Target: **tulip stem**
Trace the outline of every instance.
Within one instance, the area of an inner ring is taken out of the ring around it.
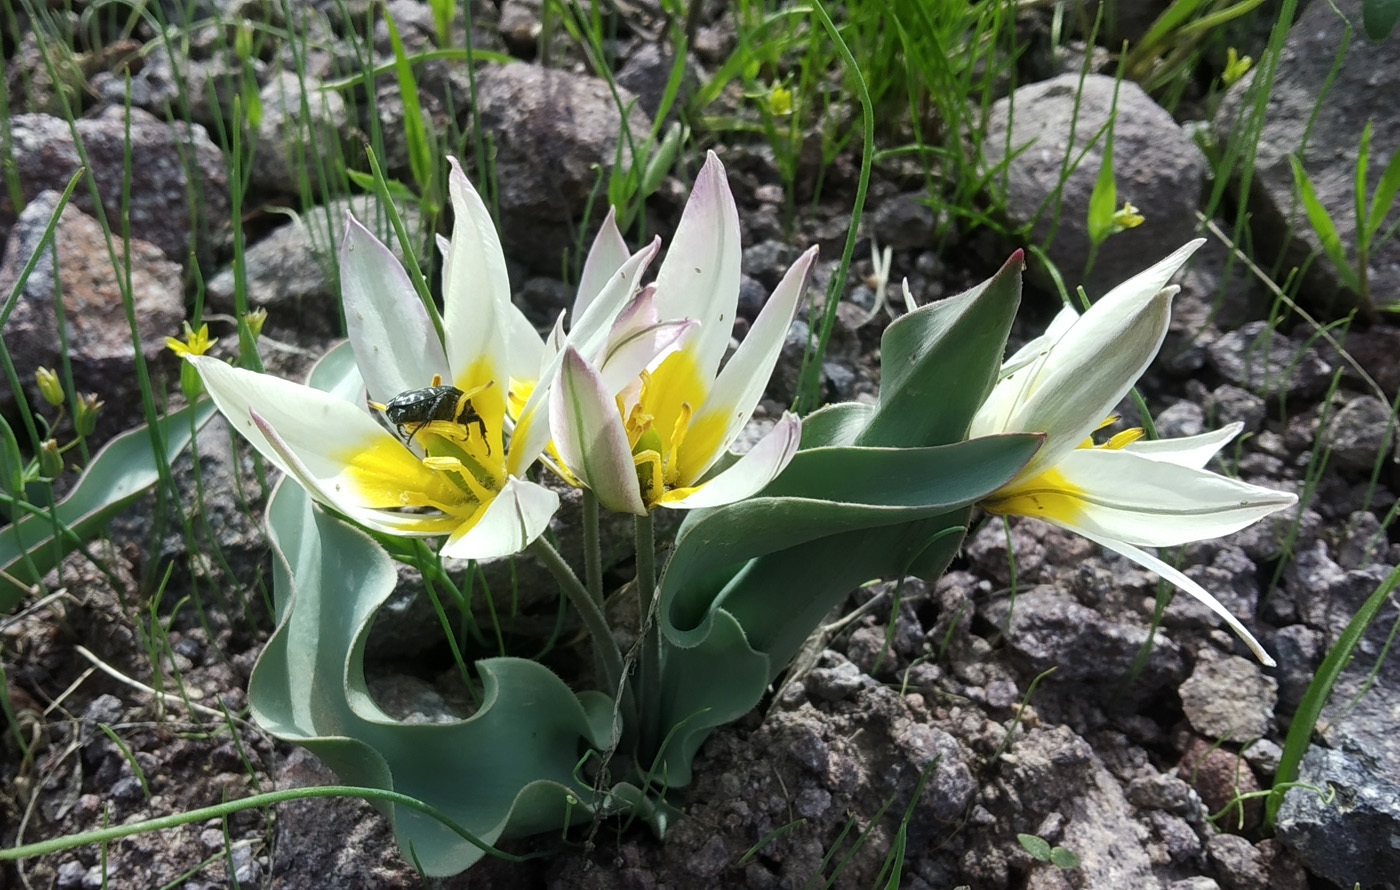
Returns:
[[[582,524],[585,570],[585,578],[587,589],[594,601],[601,604],[603,599],[602,562],[599,527],[599,506],[596,494],[591,489],[585,488],[582,491]]]
[[[618,697],[623,676],[621,652],[612,634],[600,603],[594,600],[575,573],[552,544],[540,535],[527,547],[554,576],[566,598],[579,614],[593,640],[593,648],[602,674],[600,686],[610,695]]]
[[[654,526],[652,516],[648,514],[635,517],[636,567],[636,584],[638,596],[639,644],[641,648],[638,663],[638,699],[642,717],[640,742],[643,759],[655,754],[655,728],[650,719],[656,714],[660,690],[660,644],[658,624],[654,613],[656,586]]]

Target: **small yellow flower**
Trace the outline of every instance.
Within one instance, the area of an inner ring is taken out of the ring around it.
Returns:
[[[1136,207],[1129,202],[1125,201],[1122,208],[1116,211],[1112,217],[1113,232],[1116,233],[1139,226],[1145,221],[1145,217],[1141,215]]]
[[[203,324],[197,331],[193,330],[186,320],[183,325],[185,337],[183,341],[174,337],[167,337],[165,341],[168,348],[181,357],[192,355],[203,355],[218,342],[217,338],[210,339],[207,323]]]
[[[767,96],[768,109],[774,116],[789,116],[793,110],[793,98],[792,91],[786,87],[779,85],[774,85]]]

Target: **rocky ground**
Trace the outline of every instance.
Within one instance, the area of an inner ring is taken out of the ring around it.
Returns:
[[[1151,635],[1157,579],[1084,541],[1031,521],[979,525],[944,579],[864,588],[759,711],[713,736],[699,754],[695,782],[674,795],[684,814],[664,841],[620,823],[508,845],[527,862],[491,861],[433,886],[487,888],[873,887],[893,844],[905,846],[901,888],[1172,888],[1176,890],[1395,886],[1400,872],[1400,667],[1384,651],[1398,608],[1389,600],[1341,680],[1302,766],[1301,781],[1336,793],[1289,792],[1274,830],[1264,829],[1258,790],[1271,788],[1285,732],[1320,661],[1356,609],[1400,563],[1390,526],[1397,503],[1390,404],[1400,390],[1400,326],[1377,312],[1323,335],[1302,313],[1280,311],[1272,291],[1216,234],[1183,277],[1168,345],[1141,387],[1163,435],[1187,435],[1241,420],[1248,432],[1228,460],[1243,479],[1299,492],[1301,507],[1227,539],[1185,547],[1180,563],[1257,632],[1280,666],[1261,669],[1201,605],[1177,596]],[[269,630],[268,550],[259,525],[265,489],[248,455],[216,420],[176,469],[180,498],[141,501],[86,558],[70,558],[48,589],[0,623],[0,648],[14,719],[1,750],[0,838],[5,846],[195,808],[269,789],[335,782],[320,763],[240,719],[249,671]],[[209,309],[232,312],[227,173],[214,141],[230,60],[208,29],[194,29],[178,51],[133,57],[116,42],[85,55],[81,136],[108,209],[119,206],[124,137],[131,136],[130,252],[140,347],[174,392],[174,359],[160,349],[186,315],[192,268],[204,271]],[[1120,195],[1143,209],[1147,222],[1106,242],[1085,285],[1097,295],[1196,233],[1213,188],[1251,209],[1250,257],[1305,256],[1317,239],[1295,226],[1290,162],[1337,55],[1343,25],[1328,3],[1312,3],[1292,28],[1260,130],[1237,140],[1248,79],[1214,109],[1187,101],[1206,147],[1131,82],[1118,89],[1115,160]],[[241,63],[263,96],[246,256],[249,301],[270,310],[263,352],[271,370],[297,377],[340,327],[324,262],[346,204],[374,220],[373,202],[357,197],[286,217],[266,211],[297,190],[298,162],[279,135],[301,128],[352,147],[372,106],[391,135],[404,112],[387,77],[373,106],[314,88],[346,65],[345,22],[324,3],[295,6],[314,41],[299,82],[283,49]],[[422,884],[368,804],[322,798],[3,865],[0,887],[397,888]],[[572,296],[556,275],[599,163],[611,162],[620,116],[601,80],[520,62],[482,66],[476,84],[481,125],[495,138],[502,230],[521,304],[545,325]],[[91,197],[80,187],[58,226],[56,255],[36,268],[3,331],[21,380],[58,361],[52,291],[62,281],[69,352],[79,389],[105,398],[102,430],[109,436],[139,420],[130,339]],[[1113,78],[1078,75],[1078,61],[1028,53],[1021,88],[993,105],[988,146],[1037,144],[1009,161],[1008,224],[1027,224],[1056,183],[1065,151],[1085,146],[1109,115]],[[745,281],[738,334],[800,249],[822,245],[821,293],[844,243],[857,159],[841,155],[785,233],[785,196],[770,148],[720,142],[744,222]],[[25,207],[0,197],[0,293],[8,293],[79,161],[32,33],[5,44],[11,115],[6,139]],[[1400,146],[1400,38],[1375,45],[1354,36],[1301,155],[1346,244],[1357,141],[1368,117],[1374,153]],[[893,281],[907,276],[921,302],[952,294],[987,276],[1016,245],[977,229],[932,250],[937,223],[908,171],[891,161],[876,167],[862,233],[893,249]],[[371,639],[375,698],[394,714],[441,714],[454,694],[450,661],[407,598]],[[868,260],[856,262],[823,371],[828,398],[870,398],[883,313],[874,309]],[[644,130],[669,66],[641,5],[624,23],[619,80],[639,97],[632,126]],[[1049,253],[1062,270],[1084,269],[1089,240],[1080,228],[1099,163],[1093,147],[1063,188],[1063,213]],[[531,38],[528,4],[477,4],[477,43],[523,56]],[[1296,296],[1324,324],[1355,304],[1325,262],[1313,262]],[[469,95],[462,68],[428,62],[420,78],[429,115],[449,115]],[[713,71],[736,38],[718,4],[703,17],[691,65]],[[798,323],[764,407],[771,416],[791,397],[805,332]],[[1033,271],[1016,338],[1034,335],[1057,305]],[[650,202],[651,231],[669,231],[689,185],[678,174]],[[1400,242],[1388,241],[1371,256],[1374,293],[1394,294],[1400,275]],[[427,5],[389,3],[409,44],[424,47],[433,33]],[[1073,869],[1035,860],[1016,839],[1030,833],[1079,856]],[[1241,163],[1211,165],[1222,146],[1244,143],[1255,153],[1246,194]],[[191,125],[166,125],[179,74],[192,98]],[[385,145],[390,169],[405,167],[405,147]],[[129,72],[132,111],[120,110]]]

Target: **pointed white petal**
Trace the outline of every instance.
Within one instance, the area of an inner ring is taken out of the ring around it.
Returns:
[[[612,511],[646,515],[647,509],[641,497],[635,464],[614,396],[604,385],[601,377],[572,346],[565,349],[562,370],[550,399],[550,421],[555,447],[562,461],[573,474],[597,495],[599,502]]]
[[[587,307],[602,290],[607,283],[629,258],[629,250],[616,224],[616,209],[611,206],[591,247],[583,267],[573,308],[574,317],[582,316]]]
[[[1006,432],[1045,432],[1046,444],[1024,471],[1026,478],[1058,463],[1065,453],[1076,448],[1112,412],[1154,358],[1166,333],[1170,315],[1170,296],[1166,291],[1153,295],[1133,313],[1097,314],[1091,308],[1053,347],[1029,383],[1031,389],[1011,417]]]
[[[715,444],[715,451],[706,459],[701,456],[687,459],[687,466],[682,474],[699,476],[717,460],[747,422],[767,386],[805,289],[808,276],[817,256],[817,246],[804,253],[790,268],[763,307],[747,335],[721,371],[692,423],[698,427],[711,418],[724,417],[723,433]]]
[[[618,316],[608,336],[606,345],[599,357],[595,360],[606,388],[615,394],[634,379],[658,357],[676,343],[696,323],[691,319],[660,321],[654,304],[655,287],[648,285],[640,290]]]
[[[751,496],[759,491],[780,474],[796,453],[801,435],[801,420],[794,414],[786,412],[771,430],[749,451],[733,464],[707,481],[687,491],[681,489],[669,494],[661,501],[660,506],[681,509],[693,509],[723,505]]]
[[[448,377],[449,371],[442,343],[405,270],[388,248],[349,214],[340,253],[340,278],[347,332],[371,400],[386,402],[404,391],[429,385],[435,373]]]
[[[455,214],[444,283],[444,336],[446,351],[456,385],[467,389],[485,382],[489,377],[468,379],[463,376],[476,361],[484,360],[490,375],[506,376],[510,369],[504,310],[511,298],[510,284],[497,231],[484,203],[455,159],[450,159],[449,189]],[[496,380],[503,389],[506,380]]]
[[[652,242],[627,259],[606,282],[597,296],[582,313],[575,314],[570,325],[568,342],[578,348],[582,354],[592,360],[597,358],[620,314],[632,304],[640,288],[640,280],[660,250],[661,240],[655,237]]]
[[[1244,426],[1242,422],[1234,422],[1218,430],[1193,436],[1153,440],[1141,439],[1126,446],[1122,450],[1148,458],[1202,470],[1220,450],[1237,436]]]
[[[1066,456],[1055,468],[1067,488],[1060,493],[1078,504],[1071,517],[1066,510],[1051,509],[1056,519],[1078,530],[1143,546],[1172,546],[1231,534],[1276,511],[1292,506],[1298,500],[1294,494],[1255,486],[1208,471],[1149,458],[1129,452],[1097,449],[1079,449]]]
[[[511,476],[475,522],[461,527],[451,535],[441,551],[443,556],[462,559],[487,559],[507,556],[521,551],[546,530],[559,505],[559,497],[555,492],[532,482]]]
[[[1070,528],[1074,531],[1108,549],[1113,551],[1154,572],[1170,583],[1194,597],[1223,619],[1263,665],[1273,667],[1276,663],[1244,625],[1212,595],[1196,582],[1169,564],[1131,544],[1108,537],[1092,534],[1076,528]]]
[[[1003,362],[996,385],[970,423],[968,438],[974,438],[1014,431],[1017,413],[1054,346],[1080,317],[1073,307],[1066,305],[1057,314],[1043,334],[1029,341]]]
[[[379,449],[389,455],[403,454],[407,471],[419,469],[418,460],[365,411],[331,394],[268,375],[233,368],[206,355],[188,358],[197,367],[208,392],[231,425],[273,464],[303,485],[316,499],[335,508],[366,525],[393,532],[405,532],[404,526],[422,526],[424,517],[411,515],[383,517],[362,500],[360,492],[347,472],[347,455]]]
[[[573,346],[583,355],[592,358],[601,353],[616,316],[636,293],[641,275],[659,250],[660,243],[658,238],[631,257],[614,275],[599,295],[590,305],[583,318],[576,318],[565,342]],[[542,371],[536,384],[520,413],[510,445],[506,470],[514,475],[520,475],[544,450],[550,440],[547,405],[549,394],[562,363],[563,352],[556,352]]]
[[[1096,302],[1095,306],[1107,304],[1111,309],[1121,301],[1129,305],[1140,305],[1153,295],[1164,289],[1175,274],[1205,242],[1205,238],[1197,238],[1187,243],[1156,264],[1115,287]]]
[[[704,379],[712,379],[729,344],[736,313],[740,280],[741,252],[738,212],[721,163],[711,151],[698,176],[656,281],[659,311],[663,319],[691,317],[700,321],[700,327],[689,336],[687,348],[692,349],[697,357],[697,366]]]

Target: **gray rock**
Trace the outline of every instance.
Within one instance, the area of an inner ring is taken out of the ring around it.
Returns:
[[[1240,743],[1267,735],[1273,724],[1273,710],[1277,697],[1277,681],[1265,675],[1257,662],[1236,656],[1228,656],[1221,658],[1204,658],[1179,689],[1187,722],[1200,733],[1210,738]]]
[[[1243,837],[1232,834],[1215,834],[1206,841],[1206,851],[1220,878],[1225,890],[1266,890],[1270,886],[1267,864],[1257,850]]]
[[[982,609],[990,620],[1007,630],[1007,643],[1036,673],[1057,666],[1054,681],[1089,681],[1092,689],[1114,696],[1114,684],[1101,682],[1105,676],[1126,676],[1149,633],[1147,621],[1134,625],[1114,623],[1095,610],[1082,605],[1067,593],[1044,584],[1018,595],[1013,608],[1006,598],[990,600]],[[1146,666],[1136,680],[1135,689],[1155,688],[1178,680],[1183,672],[1181,648],[1159,631],[1155,636]]]
[[[338,253],[345,228],[347,211],[377,235],[400,259],[404,255],[400,245],[375,195],[355,195],[309,209],[245,249],[244,262],[246,291],[249,307],[268,309],[267,331],[275,336],[288,329],[307,335],[332,336],[340,332],[340,297],[336,289]],[[212,306],[222,312],[233,312],[235,279],[231,266],[222,270],[210,280],[206,288]],[[420,212],[415,207],[405,206],[398,208],[418,256],[423,256],[429,240]]]
[[[561,257],[575,246],[577,221],[593,198],[600,174],[605,180],[617,157],[624,119],[606,83],[602,79],[521,63],[483,66],[477,74],[474,114],[461,122],[466,127],[478,122],[492,142],[502,238],[507,250],[536,273],[558,275]],[[633,107],[625,120],[633,139],[644,139],[650,131],[650,121],[641,109]],[[462,95],[454,97],[459,109],[473,108],[461,79]],[[632,94],[621,91],[622,106],[634,103]],[[633,162],[623,140],[622,164]]]
[[[1203,154],[1173,119],[1135,84],[1127,81],[1116,86],[1114,77],[1091,74],[1081,80],[1078,74],[1067,74],[1022,87],[993,105],[983,146],[988,166],[998,165],[1011,152],[1026,148],[1007,163],[1006,212],[1013,225],[1031,224],[1029,240],[1044,244],[1058,218],[1048,252],[1067,282],[1084,284],[1090,295],[1100,295],[1193,236],[1206,166]],[[1087,219],[1089,199],[1101,165],[1105,137],[1094,139],[1113,113],[1115,89],[1117,93],[1113,159],[1119,202],[1131,201],[1147,219],[1141,226],[1109,237],[1100,248],[1092,269],[1085,275],[1090,253]],[[1061,183],[1067,154],[1078,163]]]
[[[1230,384],[1223,384],[1211,392],[1205,405],[1206,413],[1222,425],[1234,422],[1244,423],[1244,433],[1258,432],[1266,416],[1266,403],[1264,399],[1240,387]]]
[[[1279,707],[1282,712],[1289,713],[1296,710],[1325,652],[1326,640],[1321,632],[1304,624],[1293,624],[1278,630],[1273,637],[1272,650],[1278,663],[1276,671],[1279,687]]]
[[[1081,856],[1079,875],[1085,887],[1160,887],[1146,851],[1147,830],[1131,816],[1131,808],[1120,785],[1088,743],[1065,727],[1031,729],[1003,758],[1009,765],[1008,778],[1027,807],[1036,812],[1052,810],[1062,813],[1068,820],[1059,844]]]
[[[629,56],[616,74],[618,84],[637,96],[639,106],[650,117],[655,118],[659,110],[661,101],[668,84],[675,61],[673,49],[658,43],[641,43]],[[684,66],[680,84],[671,112],[673,117],[677,107],[683,105],[695,91],[703,73],[693,58],[688,58]]]
[[[263,114],[258,124],[258,152],[251,172],[251,183],[256,187],[280,195],[299,195],[307,187],[314,196],[321,189],[319,156],[331,164],[338,163],[341,156],[341,135],[348,127],[350,120],[346,103],[338,91],[326,89],[318,78],[309,74],[299,76],[295,70],[282,70],[271,76],[259,93]]]
[[[55,291],[61,290],[67,343],[66,358],[71,362],[74,386],[78,394],[94,393],[105,402],[93,441],[104,441],[143,417],[135,367],[135,353],[116,274],[99,223],[70,202],[60,217],[52,248],[43,250],[5,325],[4,335],[19,378],[33,406],[42,404],[33,375],[38,367],[62,368]],[[180,266],[168,260],[156,245],[133,238],[126,246],[134,311],[143,359],[154,364],[165,350],[164,337],[178,334],[184,308]],[[0,293],[10,293],[30,256],[36,251],[60,195],[48,191],[33,198],[21,214],[0,261]],[[7,386],[0,394],[0,410],[12,410],[15,396]]]
[[[203,127],[181,123],[167,124],[140,108],[131,109],[129,124],[121,108],[109,108],[97,117],[78,119],[76,125],[105,213],[115,235],[128,226],[131,236],[156,245],[169,260],[184,265],[192,246],[202,260],[210,257],[226,241],[230,209],[225,161],[221,152],[210,140]],[[9,124],[15,173],[24,201],[29,202],[46,189],[61,192],[81,165],[68,122],[45,114],[14,115]],[[91,216],[96,213],[89,189],[80,182],[71,203]],[[7,191],[0,194],[0,237],[16,214]],[[130,200],[123,218],[122,194],[128,184]],[[131,166],[127,171],[128,137]]]
[[[1319,446],[1331,448],[1329,460],[1332,466],[1345,473],[1365,474],[1375,469],[1377,461],[1393,452],[1398,431],[1388,403],[1371,395],[1362,395],[1351,399],[1330,417],[1320,437]]]
[[[1330,802],[1308,787],[1294,787],[1287,792],[1275,824],[1279,837],[1293,850],[1308,869],[1341,886],[1370,885],[1393,881],[1400,872],[1400,789],[1393,770],[1387,770],[1371,758],[1341,750],[1314,746],[1305,755],[1300,766],[1298,781],[1324,789],[1333,788],[1337,797]]]
[[[927,249],[932,243],[936,219],[925,192],[910,192],[892,196],[872,205],[869,226],[878,245],[896,250]],[[898,287],[897,282],[891,282],[891,287]]]
[[[1329,386],[1332,369],[1311,346],[1304,345],[1273,329],[1264,321],[1250,323],[1218,338],[1206,349],[1210,364],[1225,379],[1260,396],[1270,398],[1281,395],[1305,399],[1320,395]]]
[[[1373,191],[1390,153],[1400,144],[1400,115],[1391,99],[1400,89],[1400,42],[1389,40],[1374,42],[1360,36],[1362,0],[1337,0],[1335,7],[1358,29],[1337,62],[1346,22],[1329,3],[1310,4],[1290,30],[1271,83],[1262,129],[1253,129],[1254,71],[1234,86],[1221,103],[1212,126],[1219,142],[1248,137],[1254,156],[1250,195],[1251,225],[1263,257],[1271,250],[1283,250],[1283,267],[1303,266],[1310,255],[1317,255],[1304,278],[1299,296],[1310,305],[1340,314],[1362,303],[1355,294],[1340,293],[1341,281],[1298,201],[1289,155],[1298,151],[1319,200],[1327,208],[1349,257],[1355,262],[1356,232],[1354,182],[1361,133],[1368,120],[1372,125],[1367,189]],[[1400,241],[1392,238],[1373,249],[1369,265],[1370,288],[1378,300],[1390,300],[1400,289]],[[1382,230],[1396,222],[1397,208],[1391,207]]]

